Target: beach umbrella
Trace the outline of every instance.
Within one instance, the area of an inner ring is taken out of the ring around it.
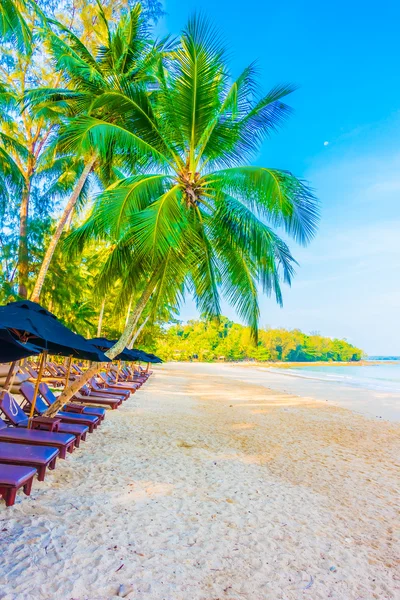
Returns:
[[[20,360],[29,356],[38,355],[42,352],[42,348],[30,343],[22,343],[11,334],[8,329],[0,328],[0,363],[8,363]]]
[[[144,353],[146,356],[146,362],[154,363],[154,364],[163,362],[162,359],[151,353]]]
[[[115,357],[115,360],[122,360],[132,362],[141,361],[143,362],[160,363],[164,362],[160,358],[153,354],[143,351],[139,349],[130,349],[126,347],[119,355]],[[117,342],[117,340],[109,340],[103,337],[96,337],[88,340],[90,343],[103,350],[107,350],[114,346]]]
[[[103,337],[96,338],[92,338],[87,341],[102,350],[105,351],[113,347],[117,342],[117,340],[109,340]],[[121,362],[121,360],[130,362],[134,361],[139,360],[134,352],[128,348],[124,348],[124,350],[113,359]]]
[[[0,329],[0,363],[11,363],[4,385],[4,391],[12,387],[13,379],[14,381],[13,375],[16,363],[20,360],[29,356],[38,355],[43,351],[33,344],[20,342],[16,339],[13,336],[7,329]]]
[[[35,302],[25,301],[12,302],[4,306],[0,306],[0,328],[6,329],[22,343],[30,342],[41,348],[42,351],[29,418],[33,417],[36,403],[36,399],[46,360],[48,353],[70,357],[74,356],[83,359],[98,362],[107,362],[111,361],[99,349],[89,343],[83,336],[76,334],[58,320],[56,316]]]
[[[68,357],[72,356],[83,359],[98,362],[109,362],[109,358],[96,347],[91,344],[82,336],[75,333],[59,321],[56,316],[37,303],[26,300],[24,301],[12,302],[4,306],[0,306],[0,328],[7,328],[21,343],[29,342],[34,344],[49,353]]]

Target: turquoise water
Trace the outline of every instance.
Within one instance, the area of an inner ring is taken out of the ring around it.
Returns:
[[[310,398],[344,407],[372,418],[400,422],[400,361],[393,364],[371,364],[355,366],[314,366],[283,368],[231,364],[223,363],[171,363],[175,368],[201,374],[205,377],[209,375],[216,375],[230,379],[258,385],[270,389],[305,398]]]
[[[328,382],[333,382],[347,386],[385,392],[400,393],[400,361],[396,363],[366,365],[364,366],[317,366],[295,367],[285,370],[286,373],[306,378]]]

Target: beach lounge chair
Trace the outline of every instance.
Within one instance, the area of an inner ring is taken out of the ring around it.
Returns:
[[[119,398],[125,400],[130,397],[130,392],[127,390],[117,390],[109,388],[103,380],[100,385],[94,377],[93,377],[88,381],[92,391],[91,394],[98,393],[96,394],[101,394],[107,397]]]
[[[25,366],[19,367],[20,372],[28,374],[29,376],[29,381],[34,382],[36,382],[38,375],[37,371],[30,365],[28,364],[23,365]],[[55,386],[60,386],[62,383],[60,379],[57,379],[52,376],[48,377],[49,376],[42,376],[42,380],[51,384]]]
[[[71,434],[58,433],[29,429],[12,427],[8,427],[4,421],[0,418],[0,441],[3,441],[22,444],[30,444],[40,446],[49,446],[57,448],[60,453],[60,458],[65,459],[67,452],[72,453],[74,449],[75,440],[75,436]]]
[[[94,416],[101,421],[103,420],[106,412],[105,408],[97,406],[84,406],[81,404],[74,403],[70,403],[65,405],[62,410],[68,413],[71,413],[71,416],[78,415],[90,417]],[[50,406],[58,399],[55,395],[48,387],[45,383],[39,385],[39,389],[40,395],[48,406]],[[72,398],[75,399],[76,395]]]
[[[124,368],[123,368],[119,371],[118,378],[118,382],[122,382],[133,383],[135,384],[137,388],[141,387],[145,381],[146,380],[138,377],[134,377]],[[112,375],[116,376],[116,371],[112,370]]]
[[[63,423],[60,419],[52,418],[34,417],[32,421],[33,428],[36,430],[56,431],[62,433],[69,433],[76,436],[75,442],[75,446],[79,447],[81,440],[84,441],[89,430],[88,425]],[[3,392],[2,396],[0,396],[0,408],[9,422],[14,426],[27,428],[29,424],[29,419],[13,396],[7,392]]]
[[[70,412],[76,414],[94,415],[100,418],[101,421],[105,419],[106,409],[99,406],[84,406],[80,403],[68,403],[62,407],[62,411]],[[41,391],[43,399],[49,406],[55,402],[57,398],[54,393],[50,390],[48,386],[43,382],[39,387],[39,391]]]
[[[141,382],[127,381],[123,373],[119,371],[117,379],[117,371],[111,368],[107,375],[111,385],[120,386],[123,388],[125,385],[128,389],[132,389],[137,390],[141,386]]]
[[[80,395],[85,397],[100,398],[106,399],[111,398],[122,402],[126,398],[125,391],[122,396],[122,394],[104,393],[108,390],[97,391],[92,389],[89,383],[82,386],[79,391]]]
[[[17,491],[21,488],[23,488],[24,493],[29,496],[32,488],[33,478],[36,474],[36,469],[29,467],[4,464],[0,464],[0,496],[2,496],[5,501],[7,507],[14,505]]]
[[[45,480],[46,468],[54,469],[56,464],[56,460],[59,454],[59,450],[54,447],[42,447],[33,445],[10,443],[12,442],[0,442],[0,469],[3,464],[8,464],[26,466],[36,468],[39,482]]]
[[[122,403],[125,398],[126,397],[113,395],[103,394],[100,392],[93,392],[86,384],[71,398],[77,403],[82,403],[88,405],[91,410],[93,404],[98,406],[96,407],[109,407],[112,409],[117,409]],[[106,409],[101,408],[102,412]]]
[[[85,425],[89,427],[89,432],[92,433],[98,426],[101,418],[95,415],[70,413],[66,411],[58,411],[55,417],[59,419],[64,423],[72,423]],[[40,394],[37,395],[35,406],[35,413],[40,416],[43,416],[48,409],[51,403],[46,403],[43,396],[50,391],[45,384],[40,384],[39,388]],[[32,385],[25,381],[25,386],[20,388],[20,391],[24,398],[24,402],[22,408],[27,405],[30,409],[32,404],[34,389]],[[42,389],[42,385],[47,387]]]
[[[63,365],[58,365],[54,363],[48,362],[47,361],[46,366],[47,371],[57,380],[65,384],[65,380],[67,375],[67,371]],[[78,377],[73,373],[69,373],[69,381],[73,381]]]
[[[111,376],[102,371],[99,374],[100,379],[107,385],[107,389],[118,392],[122,390],[128,391],[130,393],[135,393],[137,387],[135,384],[123,382],[121,383],[115,381]]]

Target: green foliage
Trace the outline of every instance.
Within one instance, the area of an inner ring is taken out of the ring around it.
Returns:
[[[308,335],[298,330],[272,329],[260,329],[258,342],[256,347],[252,341],[250,329],[222,317],[219,322],[206,320],[190,321],[186,324],[177,324],[155,330],[150,338],[143,338],[143,343],[147,350],[154,352],[165,360],[186,361],[190,360],[211,361],[219,360],[232,361],[254,360],[259,361],[306,362],[325,361],[358,361],[363,357],[363,352],[349,343],[345,340],[333,339],[316,334]]]
[[[263,143],[283,124],[292,111],[285,100],[296,88],[281,84],[260,95],[256,68],[250,64],[235,81],[231,76],[225,49],[217,32],[201,17],[191,18],[178,41],[155,41],[151,27],[162,9],[158,0],[146,0],[142,5],[130,0],[4,0],[0,8],[0,231],[0,301],[6,301],[30,294],[37,276],[50,240],[56,243],[66,220],[72,217],[73,207],[57,229],[55,216],[68,197],[75,201],[78,179],[90,171],[78,200],[78,209],[91,205],[77,229],[69,220],[70,233],[62,247],[57,247],[44,283],[41,301],[70,327],[87,335],[95,335],[104,306],[102,333],[114,339],[120,335],[139,298],[150,298],[140,318],[150,323],[141,336],[143,343],[165,340],[174,330],[164,331],[162,323],[172,321],[186,292],[192,293],[204,321],[205,332],[218,331],[217,339],[203,351],[239,359],[247,356],[261,359],[311,356],[323,352],[312,338],[288,342],[282,331],[273,348],[261,332],[257,343],[260,289],[282,305],[282,283],[291,284],[296,262],[281,232],[298,244],[308,244],[315,233],[319,216],[318,203],[307,184],[288,171],[253,164]],[[249,327],[232,324],[217,325],[223,295]],[[338,341],[338,347],[325,352],[346,353]]]
[[[220,295],[224,296],[250,328],[256,339],[259,313],[258,287],[282,304],[281,282],[291,283],[295,261],[286,243],[280,238],[274,229],[283,229],[298,243],[307,244],[315,232],[318,220],[318,204],[306,184],[287,171],[249,165],[265,139],[280,126],[290,111],[283,99],[294,90],[292,86],[277,86],[261,98],[255,92],[258,83],[254,67],[250,65],[233,84],[218,34],[201,18],[193,18],[189,23],[176,47],[159,55],[157,73],[150,91],[130,85],[129,77],[119,89],[100,93],[89,112],[70,122],[63,136],[64,149],[69,152],[78,147],[96,147],[100,156],[105,156],[110,145],[127,158],[141,156],[136,173],[122,173],[120,179],[99,196],[88,219],[69,239],[69,249],[82,248],[96,240],[112,241],[113,249],[102,282],[105,291],[113,278],[125,281],[131,287],[155,273],[160,277],[152,300],[154,307],[158,299],[177,305],[185,288],[193,294],[200,312],[211,318],[220,314]],[[99,76],[91,60],[82,56],[85,66],[83,70],[97,89]],[[113,34],[103,52],[106,57],[113,46]]]

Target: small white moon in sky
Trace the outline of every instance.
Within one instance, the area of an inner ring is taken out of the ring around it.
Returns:
[[[328,141],[324,141],[324,146],[328,146],[329,144],[329,142]]]

